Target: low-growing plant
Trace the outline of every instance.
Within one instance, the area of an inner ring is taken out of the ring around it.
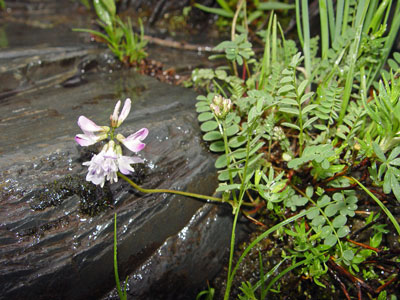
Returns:
[[[93,5],[99,19],[98,24],[104,29],[105,33],[89,29],[74,29],[74,31],[86,32],[91,34],[98,38],[102,41],[106,42],[111,51],[117,56],[120,61],[129,64],[139,63],[143,59],[147,57],[147,53],[144,51],[148,41],[144,39],[144,31],[142,22],[140,18],[138,20],[140,27],[140,35],[134,33],[132,27],[131,20],[128,18],[127,22],[123,22],[116,12],[116,6],[114,0],[93,0]]]
[[[292,271],[312,279],[315,284],[325,288],[327,274],[333,274],[333,280],[342,276],[357,284],[359,297],[364,289],[373,296],[383,297],[382,290],[393,284],[392,278],[379,277],[373,267],[392,263],[398,274],[399,252],[382,245],[382,237],[391,225],[400,236],[400,225],[390,210],[400,201],[399,170],[400,160],[398,104],[400,81],[396,68],[377,80],[400,26],[400,21],[393,21],[389,29],[388,15],[400,13],[400,2],[393,8],[392,1],[338,0],[335,9],[330,1],[320,0],[321,42],[310,36],[308,0],[296,0],[296,11],[299,39],[302,51],[298,49],[295,42],[286,39],[275,15],[271,14],[267,28],[263,34],[265,46],[262,57],[256,57],[247,32],[236,30],[237,18],[241,13],[246,24],[246,5],[240,0],[233,13],[231,39],[220,43],[216,48],[223,51],[229,65],[218,69],[194,70],[193,76],[194,85],[207,89],[207,95],[198,95],[196,106],[203,136],[211,151],[219,154],[215,164],[218,174],[220,198],[164,189],[143,189],[127,177],[133,170],[131,164],[144,161],[138,157],[122,156],[122,145],[136,153],[145,147],[142,141],[149,131],[144,128],[126,138],[115,132],[129,113],[131,100],[126,101],[120,115],[118,102],[111,117],[111,127],[97,125],[81,115],[78,122],[84,134],[77,135],[76,140],[81,146],[88,146],[105,139],[109,140],[100,153],[84,164],[90,168],[86,180],[103,186],[105,181],[116,182],[120,177],[140,191],[146,193],[171,193],[230,204],[234,215],[224,299],[230,299],[234,276],[244,258],[256,244],[273,233],[288,240],[289,244],[283,249],[280,263],[269,270],[265,270],[260,253],[258,264],[261,278],[254,284],[246,281],[242,282],[240,299],[264,299],[270,291],[280,292],[274,286],[282,277]],[[271,216],[278,222],[251,241],[234,264],[237,221],[242,213],[257,224],[263,224],[243,208],[250,207],[262,217]],[[381,209],[389,220],[388,224],[370,212],[359,210],[366,204],[373,206],[371,210]],[[370,214],[355,232],[355,216]],[[369,240],[357,241],[358,233],[370,229]],[[102,9],[109,14],[115,10],[110,1],[104,1]],[[209,286],[208,291],[201,292],[198,297],[212,298],[215,290]],[[380,286],[374,289],[363,279],[377,279]],[[107,28],[107,16],[100,16],[106,30],[114,30],[113,23]],[[400,59],[396,54],[390,64],[395,67]],[[369,97],[367,92],[375,87],[373,96]],[[226,11],[226,1],[218,1]],[[350,294],[340,281],[344,294]]]
[[[330,1],[319,1],[321,24],[321,52],[319,52],[317,39],[310,37],[308,1],[296,0],[296,9],[298,32],[303,54],[297,49],[295,42],[285,39],[275,15],[271,14],[264,37],[265,45],[263,58],[256,58],[246,32],[232,34],[231,39],[218,45],[215,49],[224,50],[229,68],[194,70],[193,79],[195,86],[205,88],[209,95],[198,97],[197,108],[205,141],[209,142],[211,151],[222,154],[217,158],[215,166],[219,171],[220,185],[217,190],[234,196],[246,194],[246,199],[240,197],[234,210],[235,217],[232,234],[225,299],[229,299],[232,281],[237,267],[232,267],[236,221],[243,204],[259,207],[264,203],[266,210],[258,210],[260,214],[274,214],[284,220],[280,223],[284,233],[293,240],[293,248],[287,250],[284,259],[292,261],[292,265],[284,270],[264,288],[263,297],[270,290],[271,285],[288,272],[297,268],[299,273],[313,279],[316,284],[325,287],[321,280],[329,270],[334,273],[347,269],[354,278],[361,272],[372,274],[362,263],[370,256],[379,254],[377,241],[384,232],[376,233],[368,245],[348,240],[353,220],[364,201],[358,186],[367,193],[386,214],[400,236],[399,223],[387,207],[375,196],[380,193],[375,188],[382,188],[381,198],[399,199],[399,153],[398,103],[400,80],[396,74],[400,58],[397,54],[390,64],[397,69],[382,78],[371,99],[367,95],[388,56],[393,40],[399,29],[399,23],[392,22],[390,28],[387,17],[391,10],[400,12],[400,5],[392,6],[392,1],[338,1],[335,9]],[[219,134],[219,124],[213,118],[208,107],[219,93],[233,102],[233,108],[224,124],[227,134]],[[244,282],[241,289],[244,294],[241,299],[256,299],[252,284]],[[285,223],[288,210],[298,215],[298,223]],[[238,4],[235,14],[246,14],[246,10]],[[243,65],[241,73],[235,65]],[[248,252],[248,247],[238,261]],[[235,24],[233,19],[232,27],[234,32]]]
[[[242,5],[249,6],[245,13],[239,13],[237,17],[240,23],[245,17],[248,24],[261,19],[265,16],[265,11],[278,10],[287,10],[295,8],[295,5],[286,3],[282,1],[271,1],[263,2],[258,0],[250,1],[233,1],[217,0],[218,7],[209,7],[196,2],[194,5],[195,7],[205,12],[214,14],[218,16],[219,18],[217,22],[218,27],[223,28],[229,27],[231,23],[235,16],[236,5]]]

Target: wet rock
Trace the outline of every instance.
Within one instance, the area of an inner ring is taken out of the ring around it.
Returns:
[[[228,245],[230,240],[230,234],[221,234],[231,227],[232,216],[229,208],[212,205],[205,205],[194,214],[190,221],[178,234],[167,239],[159,249],[148,258],[139,264],[134,272],[127,273],[126,268],[129,264],[122,264],[120,274],[128,274],[128,299],[161,299],[165,300],[172,299],[195,299],[198,292],[206,287],[204,278],[211,279],[210,275],[216,274],[221,267],[225,251],[221,251],[221,245]],[[115,288],[104,300],[119,299]],[[132,258],[127,258],[128,262]]]
[[[88,299],[113,298],[115,285],[113,269],[113,215],[118,214],[118,250],[121,278],[129,275],[130,297],[134,299],[178,299],[191,298],[221,267],[221,257],[227,250],[232,218],[229,207],[212,205],[185,197],[162,194],[145,195],[134,190],[124,180],[101,189],[83,181],[87,171],[82,163],[89,160],[102,145],[86,148],[78,147],[73,138],[80,130],[76,123],[78,115],[85,115],[99,124],[108,124],[115,102],[130,97],[133,103],[131,112],[120,131],[125,136],[145,126],[151,131],[146,140],[147,147],[139,154],[146,162],[136,166],[131,179],[147,188],[170,188],[212,195],[216,186],[216,172],[213,166],[214,157],[203,143],[194,107],[196,94],[192,91],[159,83],[154,79],[138,75],[134,70],[122,67],[102,45],[88,44],[89,35],[71,32],[71,28],[88,28],[92,26],[88,15],[82,15],[78,4],[71,5],[71,0],[53,1],[6,1],[8,10],[1,13],[0,28],[0,158],[0,299]],[[164,57],[165,63],[179,55],[179,68],[188,69],[200,60],[196,55],[184,56],[185,52],[173,52],[165,56],[165,48],[152,53],[154,58]]]
[[[46,86],[33,87],[0,101],[0,124],[2,131],[0,138],[0,243],[0,277],[1,299],[76,299],[99,298],[114,288],[112,249],[114,212],[118,214],[119,260],[121,271],[132,276],[131,295],[147,295],[154,286],[172,284],[169,295],[174,296],[201,285],[221,267],[217,259],[228,244],[224,234],[229,231],[230,213],[220,223],[218,215],[209,216],[209,210],[200,210],[206,203],[188,198],[162,194],[144,195],[132,189],[127,183],[120,181],[103,191],[88,187],[82,180],[87,172],[81,163],[90,159],[91,152],[77,146],[72,137],[80,131],[76,121],[79,115],[85,115],[100,124],[107,124],[116,100],[130,97],[133,102],[132,112],[125,122],[121,132],[126,135],[144,127],[149,128],[150,134],[146,140],[147,146],[140,154],[145,160],[145,164],[137,167],[137,173],[131,178],[149,188],[168,188],[212,194],[216,185],[213,157],[202,143],[194,106],[196,96],[192,91],[163,84],[151,78],[141,76],[129,69],[121,69],[110,72],[101,68],[86,74],[87,83],[67,88],[53,80]],[[87,56],[78,56],[70,67],[74,68]],[[164,265],[166,261],[174,262],[174,268]],[[208,220],[193,224],[193,218]],[[168,278],[182,278],[177,286],[176,281]]]

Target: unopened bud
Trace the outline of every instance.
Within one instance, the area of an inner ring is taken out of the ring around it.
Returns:
[[[226,116],[231,110],[233,106],[231,100],[229,99],[224,98],[220,95],[216,95],[213,99],[212,104],[210,104],[210,107],[212,111],[215,115],[218,118],[222,119],[226,117]]]

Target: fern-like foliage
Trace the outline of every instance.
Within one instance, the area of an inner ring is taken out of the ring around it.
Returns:
[[[390,81],[383,77],[383,80],[379,82],[379,88],[378,93],[374,92],[374,101],[369,102],[368,104],[364,98],[364,105],[368,114],[373,122],[370,127],[373,133],[372,138],[379,136],[380,140],[380,145],[385,152],[396,146],[400,143],[400,87],[400,78],[395,78],[393,73],[391,72],[391,79]]]
[[[364,123],[364,118],[366,114],[365,110],[360,102],[354,102],[356,101],[350,103],[349,108],[348,106],[347,114],[343,120],[343,124],[339,126],[336,132],[336,136],[344,141],[345,145],[353,146],[356,141],[355,139],[360,130]]]
[[[277,92],[280,97],[279,103],[280,105],[279,111],[289,114],[297,116],[296,125],[295,123],[283,122],[282,125],[295,129],[299,131],[299,142],[301,146],[304,144],[304,132],[312,123],[318,119],[318,117],[307,118],[311,111],[318,106],[315,104],[307,104],[306,102],[315,94],[312,92],[304,93],[308,84],[308,80],[303,80],[299,85],[296,75],[296,68],[302,60],[301,53],[298,53],[293,57],[291,62],[288,67],[282,71],[283,78],[279,81],[281,86]]]
[[[329,85],[322,84],[317,88],[316,97],[314,102],[318,106],[312,111],[311,115],[318,117],[320,123],[312,125],[317,129],[323,131],[328,131],[335,123],[339,116],[338,114],[340,110],[341,106],[341,101],[343,93],[343,88],[338,86],[336,81],[332,81]]]

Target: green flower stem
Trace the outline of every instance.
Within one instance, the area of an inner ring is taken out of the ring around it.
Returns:
[[[242,205],[243,199],[244,194],[247,189],[246,177],[249,159],[251,136],[252,129],[247,139],[246,152],[246,157],[244,169],[243,176],[240,189],[239,197],[239,201],[237,204],[236,210],[234,210],[235,215],[232,227],[231,237],[230,252],[228,271],[228,275],[224,297],[224,300],[229,300],[230,291],[234,275],[232,271],[233,256],[235,243],[235,232],[241,205]],[[227,145],[227,143],[224,144]]]
[[[112,127],[109,134],[110,140],[113,140],[114,138],[115,127]]]
[[[118,271],[117,249],[117,215],[115,212],[114,217],[114,253],[113,251],[114,257],[114,273],[116,284],[117,290],[120,300],[126,300],[127,298],[126,290],[127,280],[125,282],[124,290],[121,289],[120,281]]]
[[[147,194],[152,193],[164,193],[175,194],[190,197],[199,199],[215,201],[215,202],[228,203],[232,205],[233,207],[233,204],[231,200],[229,200],[225,201],[224,199],[211,196],[204,195],[193,193],[180,191],[165,189],[146,189],[141,187],[135,183],[127,177],[119,172],[116,172],[118,176],[123,179],[127,182],[133,187],[139,191]]]
[[[219,126],[219,128],[223,137],[224,145],[225,149],[225,153],[227,161],[227,167],[229,175],[229,178],[230,184],[233,184],[233,178],[231,172],[229,171],[230,163],[230,159],[229,155],[230,151],[228,144],[228,138],[226,132],[226,127],[225,120],[223,120],[222,125],[221,127],[221,124],[218,118],[216,116],[216,120]],[[234,202],[232,206],[233,210],[237,209],[236,208],[237,202],[237,198],[235,193],[234,192],[232,193]]]

